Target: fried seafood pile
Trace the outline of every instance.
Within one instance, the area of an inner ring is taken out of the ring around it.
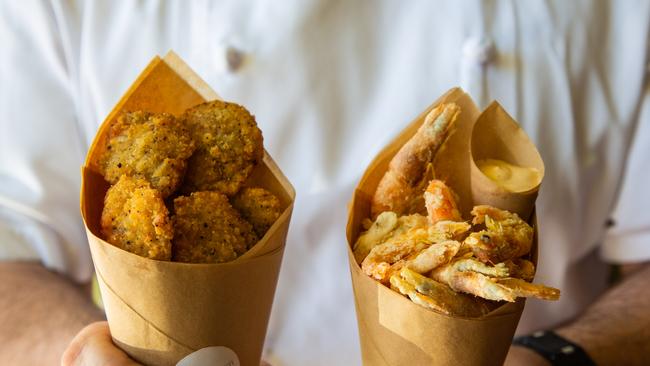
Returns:
[[[531,283],[536,267],[528,258],[533,240],[534,229],[515,214],[489,206],[475,206],[472,211],[473,220],[469,223],[461,220],[452,191],[442,181],[432,180],[424,193],[427,215],[415,214],[399,216],[391,211],[382,212],[373,223],[369,220],[364,223],[366,230],[358,239],[353,248],[355,257],[364,273],[408,297],[417,304],[446,314],[473,317],[484,315],[499,305],[498,301],[514,302],[517,297],[535,297],[548,300],[558,300],[560,290]]]
[[[197,263],[219,263],[233,260],[255,245],[280,215],[281,208],[279,199],[266,189],[255,187],[243,187],[244,183],[263,156],[263,138],[253,116],[242,106],[222,101],[212,101],[190,108],[179,118],[163,113],[158,114],[141,111],[123,113],[110,127],[107,144],[101,153],[99,161],[101,175],[112,185],[106,193],[101,219],[102,234],[109,243],[138,255],[153,259]]]
[[[486,314],[500,305],[502,301],[513,302],[519,297],[535,297],[547,300],[557,300],[560,293],[558,289],[531,283],[536,268],[529,258],[534,237],[534,229],[516,214],[489,206],[475,206],[471,212],[471,222],[464,221],[458,208],[456,195],[443,181],[435,179],[432,166],[433,157],[444,143],[461,110],[454,103],[438,105],[426,118],[422,126],[394,157],[379,184],[371,203],[371,215],[375,220],[365,219],[364,230],[353,246],[354,257],[365,274],[409,298],[414,302],[429,309],[454,316],[478,317]]]

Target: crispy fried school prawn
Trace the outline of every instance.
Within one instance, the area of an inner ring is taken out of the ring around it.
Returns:
[[[502,210],[489,206],[475,206],[472,211],[473,219],[473,224],[485,224],[486,229],[469,235],[463,243],[471,248],[475,256],[484,262],[497,263],[520,257],[530,252],[534,233],[533,228],[520,218],[517,214]]]
[[[487,313],[492,309],[489,302],[464,294],[456,292],[446,285],[419,274],[407,268],[403,268],[400,272],[392,275],[389,282],[403,294],[408,296],[415,302],[426,307],[448,315],[472,317],[478,317]]]
[[[424,193],[424,198],[429,220],[433,224],[444,220],[456,222],[463,221],[457,205],[457,196],[444,182],[435,179],[431,180]]]
[[[425,121],[412,138],[398,151],[389,164],[388,170],[380,181],[371,202],[371,215],[374,219],[383,211],[393,211],[399,215],[417,213],[424,213],[424,204],[422,195],[428,183],[433,177],[433,160],[436,154],[449,135],[460,112],[460,107],[453,103],[446,103],[436,107],[425,117]]]
[[[505,263],[503,264],[508,268],[509,276],[522,279],[526,281],[532,281],[535,273],[535,268],[534,264],[530,261],[522,258],[517,258],[503,262]]]
[[[366,257],[374,247],[387,241],[388,239],[397,237],[413,229],[419,228],[423,228],[427,226],[427,220],[425,216],[416,214],[398,217],[394,212],[386,211],[379,215],[367,231],[361,234],[353,246],[353,250],[356,261],[360,264]]]
[[[462,244],[457,241],[453,240],[449,240],[438,243],[435,243],[416,254],[414,258],[409,260],[405,264],[405,266],[417,273],[421,274],[426,273],[439,266],[448,263],[458,252]]]
[[[517,297],[536,297],[548,300],[558,300],[560,291],[556,289],[542,285],[535,284],[531,284],[523,280],[507,277],[507,269],[504,264],[499,270],[498,266],[491,267],[477,261],[473,261],[476,263],[469,265],[464,264],[460,265],[455,262],[448,265],[438,267],[431,272],[431,278],[448,285],[453,290],[470,294],[490,300],[514,302]],[[496,274],[498,277],[489,277]]]

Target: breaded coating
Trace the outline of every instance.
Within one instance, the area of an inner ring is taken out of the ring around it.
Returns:
[[[472,263],[467,262],[461,263],[462,260],[450,264],[439,267],[433,270],[430,275],[432,279],[446,284],[454,290],[470,294],[490,300],[514,302],[517,297],[535,297],[547,300],[558,300],[560,295],[560,290],[540,284],[533,284],[517,278],[503,277],[508,272],[506,266],[502,263],[491,268],[477,260],[471,260]]]
[[[232,204],[246,220],[253,225],[254,230],[261,239],[281,214],[281,204],[278,198],[270,192],[262,188],[243,188],[232,200]]]
[[[433,179],[429,183],[424,193],[425,206],[427,211],[430,222],[433,225],[441,221],[449,221],[458,222],[462,221],[462,217],[458,209],[457,201],[458,201],[457,195],[453,192],[454,191],[441,180]]]
[[[383,211],[366,231],[359,236],[353,247],[355,258],[358,264],[362,264],[361,263],[374,247],[382,243],[385,238],[398,226],[398,215],[390,211]]]
[[[426,273],[439,266],[448,263],[458,252],[462,244],[457,241],[450,240],[437,243],[435,243],[420,252],[411,260],[407,261],[406,266],[409,269],[420,274]]]
[[[361,264],[362,271],[369,276],[383,283],[388,283],[391,274],[395,271],[391,271],[391,266],[401,260],[408,258],[414,254],[416,254],[429,247],[432,243],[428,240],[422,240],[421,235],[410,235],[411,232],[390,238],[383,243],[373,247]]]
[[[397,288],[399,292],[411,298],[414,302],[423,306],[440,312],[446,314],[458,316],[477,317],[487,314],[491,309],[490,304],[480,299],[464,294],[456,292],[448,286],[433,280],[407,268],[403,268],[398,274],[393,275],[390,279],[391,284]]]
[[[470,234],[465,240],[464,243],[471,248],[475,256],[484,262],[497,263],[520,257],[529,253],[531,249],[534,236],[534,229],[516,214],[489,206],[483,205],[475,206],[471,212],[474,217],[473,222],[474,225],[484,224],[487,230],[484,230]]]
[[[120,248],[144,257],[160,260],[170,260],[172,255],[171,242],[173,235],[173,227],[166,207],[160,192],[152,187],[146,180],[123,175],[106,193],[101,219],[101,229],[106,241]]]
[[[526,259],[520,258],[515,259],[506,261],[505,260],[504,265],[508,268],[509,276],[522,279],[526,281],[532,281],[534,277],[535,273],[535,267],[534,263]]]
[[[114,185],[122,174],[146,179],[154,188],[159,190],[165,198],[172,194],[181,184],[186,168],[186,160],[192,155],[194,148],[189,129],[173,116],[169,114],[156,114],[140,111],[123,113],[110,128],[107,146],[100,159],[100,170],[105,179]]]
[[[257,237],[250,223],[243,219],[231,205],[226,196],[218,192],[210,191],[194,192],[189,196],[177,197],[174,201],[174,214],[173,219],[175,234],[173,244],[173,261],[197,263],[219,263],[231,261],[243,253],[257,242]]]
[[[425,212],[425,205],[423,194],[429,182],[433,177],[433,161],[437,153],[450,134],[460,113],[460,107],[453,103],[446,103],[436,107],[426,116],[425,120],[413,137],[403,145],[389,163],[388,169],[380,181],[371,202],[371,218],[376,218],[381,212],[391,211],[400,215]]]
[[[263,156],[263,138],[253,116],[242,106],[221,101],[212,101],[192,107],[185,112],[182,118],[190,129],[197,148],[195,152],[188,161],[188,167],[182,191],[186,193],[198,191],[215,190],[231,196],[238,192],[243,183]]]

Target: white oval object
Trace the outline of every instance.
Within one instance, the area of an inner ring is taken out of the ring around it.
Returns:
[[[222,346],[215,346],[213,347],[208,347],[200,349],[188,355],[179,361],[176,366],[240,366],[240,362],[236,353],[230,348]]]

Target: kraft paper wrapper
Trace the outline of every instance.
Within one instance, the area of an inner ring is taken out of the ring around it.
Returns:
[[[525,299],[519,299],[513,303],[506,303],[482,318],[468,318],[448,316],[423,308],[364,274],[355,260],[351,248],[360,232],[362,220],[369,217],[371,198],[391,159],[401,147],[419,128],[428,112],[441,103],[456,102],[462,109],[454,131],[434,162],[436,176],[445,180],[460,196],[459,206],[466,217],[473,204],[472,195],[476,182],[472,180],[472,161],[470,147],[473,126],[479,117],[480,112],[469,96],[457,87],[448,92],[430,106],[410,124],[386,147],[381,151],[368,167],[355,191],[350,205],[347,228],[348,256],[354,292],[363,363],[369,365],[501,365],[505,358],[525,304]],[[535,233],[531,261],[537,262],[537,233]],[[531,222],[535,223],[534,215]]]
[[[173,365],[188,354],[207,346],[226,346],[235,351],[242,365],[259,365],[283,253],[295,195],[293,188],[267,153],[247,183],[262,186],[278,196],[284,208],[280,217],[261,240],[246,253],[232,262],[221,264],[191,264],[152,260],[138,256],[118,248],[101,239],[99,222],[105,193],[109,185],[98,172],[97,157],[104,144],[109,125],[123,111],[143,109],[154,112],[166,112],[179,115],[188,107],[219,97],[178,56],[171,52],[162,59],[156,56],[134,83],[103,123],[88,153],[85,165],[82,170],[81,210],[110,329],[114,342],[136,360],[147,365]]]

